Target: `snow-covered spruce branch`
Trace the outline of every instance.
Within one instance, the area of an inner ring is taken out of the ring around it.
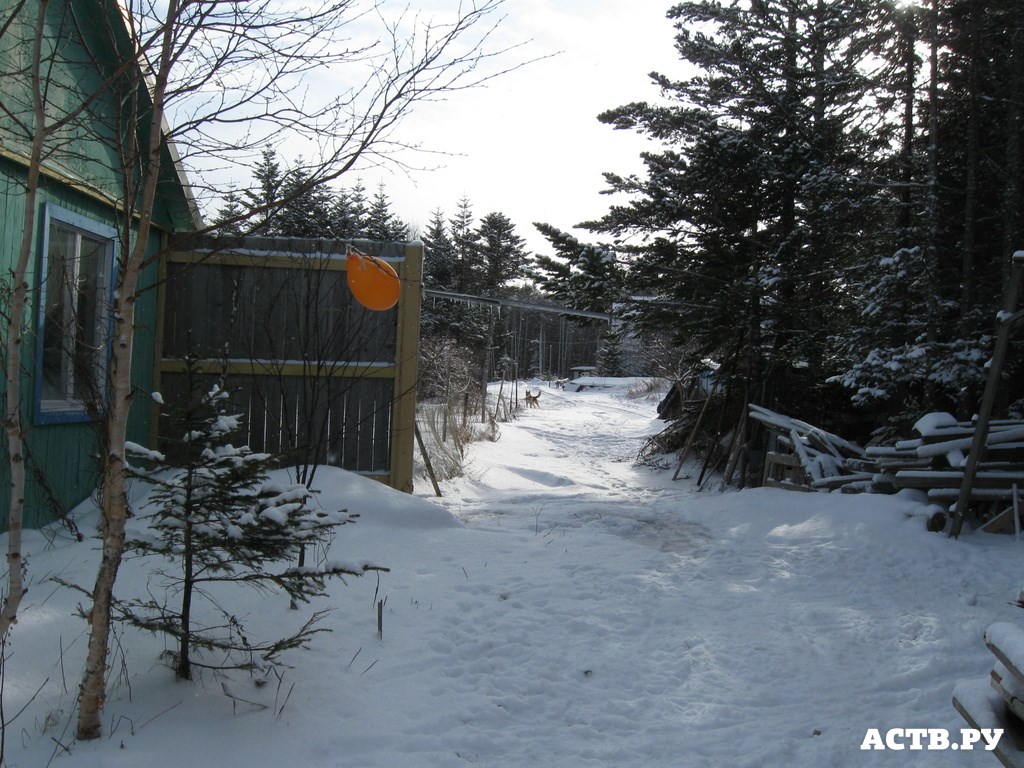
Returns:
[[[345,510],[314,509],[307,505],[313,495],[305,485],[270,481],[268,473],[275,459],[232,444],[229,439],[241,428],[241,419],[234,414],[230,394],[219,383],[204,385],[203,373],[195,359],[185,358],[187,400],[167,410],[168,434],[175,436],[160,453],[132,448],[126,452],[148,463],[148,469],[134,471],[138,477],[155,481],[146,504],[139,508],[125,539],[126,551],[138,556],[154,556],[176,565],[153,572],[164,595],[145,598],[119,598],[114,607],[120,619],[140,628],[166,634],[176,640],[175,669],[180,678],[191,678],[191,651],[212,648],[245,653],[254,648],[288,649],[302,646],[305,633],[273,641],[251,643],[230,609],[231,585],[287,594],[293,607],[325,595],[328,580],[388,569],[371,563],[325,559],[320,563],[294,565],[298,553],[308,544],[327,543],[339,527],[352,523],[356,516]],[[224,615],[227,625],[217,628],[198,625],[205,605]]]
[[[294,633],[267,641],[253,640],[239,619],[222,611],[224,620],[221,624],[202,627],[186,636],[173,614],[143,614],[131,610],[138,607],[115,601],[115,614],[119,620],[155,634],[164,634],[180,642],[187,639],[191,648],[189,663],[190,668],[251,671],[265,669],[268,663],[281,664],[280,656],[289,651],[306,648],[315,635],[331,632],[329,628],[318,626],[332,610],[315,611]],[[197,659],[199,652],[222,653],[218,661]],[[170,652],[174,668],[179,669],[181,662],[179,652]],[[159,608],[154,604],[148,607]]]

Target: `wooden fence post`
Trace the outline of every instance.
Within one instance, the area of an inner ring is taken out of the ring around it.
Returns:
[[[399,272],[402,287],[402,291],[398,306],[398,326],[395,357],[396,371],[392,417],[392,435],[390,469],[392,487],[408,492],[413,491],[413,466],[416,390],[418,379],[419,335],[423,248],[422,242],[406,244],[405,257]]]

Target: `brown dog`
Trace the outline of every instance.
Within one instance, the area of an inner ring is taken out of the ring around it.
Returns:
[[[533,396],[527,389],[524,398],[526,403],[529,408],[539,408],[539,404],[538,401],[541,394],[541,389]]]

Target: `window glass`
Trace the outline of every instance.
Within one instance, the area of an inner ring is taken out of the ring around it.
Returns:
[[[113,242],[101,232],[87,229],[88,222],[70,214],[62,218],[60,209],[51,209],[45,243],[39,375],[39,409],[42,414],[55,411],[85,413],[85,403],[96,400],[103,392],[107,354],[109,273],[113,252]]]

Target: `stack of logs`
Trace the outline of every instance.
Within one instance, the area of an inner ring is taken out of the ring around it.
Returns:
[[[750,417],[764,424],[773,436],[773,446],[765,458],[763,485],[797,490],[834,490],[890,493],[907,488],[925,492],[930,501],[948,508],[957,501],[964,478],[964,469],[975,431],[974,423],[958,421],[948,413],[928,413],[913,426],[917,437],[898,441],[894,445],[862,447],[805,423],[757,406],[750,406]],[[1015,529],[1020,521],[1018,489],[1024,490],[1024,420],[994,420],[989,424],[983,456],[970,489],[969,501],[979,509],[983,529],[992,532]]]

